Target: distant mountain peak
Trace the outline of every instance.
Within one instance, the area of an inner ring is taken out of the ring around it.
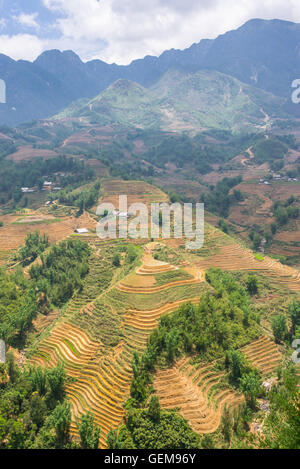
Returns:
[[[144,88],[139,84],[133,81],[127,79],[121,78],[119,79],[118,79],[110,85],[107,91],[112,90],[113,90],[121,94],[126,93],[130,91],[135,91],[144,92]]]
[[[61,51],[57,49],[53,49],[51,50],[45,51],[39,56],[37,58],[34,62],[35,64],[40,65],[44,65],[48,62],[52,63],[54,62],[58,62],[62,63],[71,62],[74,64],[83,64],[82,60],[81,59],[76,53],[71,50]]]
[[[26,61],[15,61],[0,54],[0,78],[7,81],[7,89],[8,105],[0,107],[0,123],[12,125],[40,118],[45,118],[63,110],[67,106],[81,98],[93,99],[105,90],[123,97],[131,96],[132,101],[144,95],[146,101],[149,97],[146,89],[156,84],[162,79],[160,92],[182,79],[182,74],[192,74],[201,70],[217,71],[236,78],[241,82],[286,98],[290,100],[292,81],[300,75],[300,24],[277,19],[269,20],[254,18],[237,29],[219,36],[215,39],[203,40],[184,50],[171,49],[162,53],[159,57],[151,56],[136,60],[126,66],[120,66],[97,60],[83,62],[77,54],[70,50],[62,51],[56,49],[43,52],[33,63]],[[177,75],[173,72],[163,76],[169,69],[176,70]],[[12,110],[18,108],[17,113]]]

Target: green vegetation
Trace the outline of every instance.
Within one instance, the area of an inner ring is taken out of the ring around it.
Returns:
[[[172,314],[161,318],[159,327],[151,334],[147,349],[142,357],[134,356],[133,369],[134,376],[131,387],[131,397],[137,406],[144,404],[151,390],[152,373],[155,366],[172,365],[175,359],[184,354],[197,353],[197,361],[210,361],[221,356],[227,351],[241,347],[255,338],[259,335],[258,319],[251,310],[250,299],[245,288],[238,283],[232,275],[223,273],[217,269],[210,269],[206,274],[207,280],[214,289],[215,295],[207,293],[202,296],[198,307],[189,304],[182,306],[179,310]]]
[[[98,449],[100,433],[100,428],[94,425],[93,419],[89,414],[83,415],[78,424],[80,443],[73,441],[70,434],[71,414],[71,405],[65,396],[65,387],[67,380],[63,366],[59,364],[56,368],[43,369],[39,367],[29,367],[22,371],[16,364],[12,354],[8,354],[6,365],[0,365],[0,449]]]
[[[66,188],[66,190],[59,192],[58,197],[59,202],[66,205],[75,206],[79,209],[77,216],[80,216],[84,211],[89,209],[96,204],[99,198],[100,186],[100,182],[97,182],[89,188],[82,190],[77,189],[73,191],[71,187],[69,192]]]
[[[94,417],[89,413],[87,414],[83,414],[81,418],[81,422],[76,426],[78,426],[78,430],[80,437],[80,443],[81,449],[98,449],[101,430],[100,427],[94,424]]]
[[[44,234],[40,235],[38,231],[29,234],[25,240],[25,245],[19,249],[16,260],[21,261],[23,266],[27,265],[31,263],[36,260],[38,256],[42,254],[49,246],[49,240],[48,236]]]
[[[170,449],[174,450],[199,448],[199,437],[190,428],[185,420],[179,415],[174,412],[170,412],[161,410],[158,401],[154,401],[155,397],[152,397],[148,409],[129,409],[126,419],[126,425],[122,426],[118,433],[111,431],[108,436],[107,441],[109,449]]]
[[[229,214],[230,206],[238,202],[243,199],[239,191],[235,191],[233,195],[229,195],[229,191],[235,186],[241,183],[243,177],[240,176],[232,178],[225,178],[218,182],[215,188],[213,186],[211,192],[206,194],[202,194],[201,200],[205,205],[206,210],[226,218]]]
[[[88,181],[93,177],[93,169],[85,167],[83,162],[81,162],[76,159],[62,156],[45,160],[39,158],[29,161],[22,161],[17,163],[5,159],[1,161],[0,176],[0,200],[1,204],[7,203],[13,199],[15,204],[19,203],[22,197],[21,187],[25,187],[42,189],[45,176],[53,182],[62,187]]]
[[[0,377],[1,382],[0,393],[0,447],[11,449],[56,449],[66,447],[71,447],[69,432],[71,414],[69,405],[65,399],[64,386],[66,377],[62,366],[44,371],[40,368],[31,367],[22,372],[14,362],[13,356],[9,354],[6,366],[1,364]]]
[[[270,114],[278,116],[282,115],[281,106],[283,101],[260,90],[244,84],[229,76],[212,70],[202,70],[195,73],[186,73],[169,69],[153,87],[145,88],[138,84],[124,79],[117,80],[98,96],[87,102],[80,102],[72,105],[56,117],[80,117],[93,124],[105,125],[115,123],[124,126],[134,128],[140,127],[153,130],[164,129],[175,131],[175,129],[198,130],[205,128],[240,131],[253,131],[253,126],[261,126],[265,124],[263,115],[261,111],[262,107]],[[166,112],[169,108],[171,112]]]
[[[256,276],[254,275],[249,275],[247,279],[247,289],[249,293],[251,296],[257,294],[258,292],[258,280]]]
[[[21,271],[17,271],[15,274],[7,275],[4,271],[0,270],[0,289],[1,293],[0,298],[0,338],[4,340],[7,344],[14,346],[22,346],[26,333],[30,327],[33,320],[36,314],[38,306],[34,284],[27,279]]]
[[[292,196],[284,202],[276,201],[274,204],[272,209],[274,213],[278,226],[286,225],[290,219],[297,219],[300,214],[300,209],[297,205],[297,199],[293,196]],[[277,225],[276,228],[274,226],[272,231],[277,231]]]
[[[276,342],[279,343],[285,340],[286,336],[287,338],[288,330],[286,316],[282,315],[277,315],[272,318],[272,328],[274,337]]]
[[[275,449],[300,449],[300,429],[299,425],[300,419],[300,403],[299,380],[295,367],[291,365],[279,375],[279,381],[269,394],[271,412],[267,417],[265,423],[265,434],[260,443],[262,448]]]
[[[288,313],[291,319],[292,324],[291,329],[291,336],[296,339],[300,337],[300,301],[290,303],[288,309]]]
[[[279,138],[273,137],[268,139],[262,138],[253,146],[252,150],[255,156],[255,160],[258,164],[262,164],[268,162],[272,163],[275,160],[282,160],[287,153],[289,148],[287,144],[279,140]]]
[[[52,246],[49,252],[45,257],[41,254],[41,264],[34,264],[30,269],[30,276],[36,283],[38,291],[45,293],[54,305],[60,306],[72,297],[74,292],[82,289],[84,276],[88,273],[88,261],[90,254],[90,247],[85,243],[77,239],[75,240],[68,240],[56,245]]]

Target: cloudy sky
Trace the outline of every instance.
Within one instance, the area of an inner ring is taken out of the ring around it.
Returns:
[[[42,51],[55,48],[62,50],[71,49],[78,53],[83,60],[98,58],[110,63],[126,64],[135,59],[149,55],[158,55],[167,49],[174,48],[183,49],[204,38],[213,38],[231,29],[235,29],[251,18],[261,18],[268,19],[277,18],[300,22],[300,0],[216,0],[0,0],[0,52],[16,59],[34,60]]]

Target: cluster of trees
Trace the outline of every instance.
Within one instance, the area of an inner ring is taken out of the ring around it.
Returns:
[[[272,209],[277,222],[280,225],[284,225],[288,223],[289,219],[296,219],[299,217],[300,211],[299,207],[294,204],[298,201],[297,200],[294,196],[292,196],[284,202],[276,201],[274,204]],[[274,228],[271,229],[274,230]]]
[[[282,160],[287,153],[289,148],[287,144],[283,141],[276,137],[271,137],[267,140],[265,137],[261,137],[254,145],[252,150],[254,154],[255,160],[256,163],[261,164],[268,162],[271,163],[275,160]]]
[[[262,448],[275,449],[300,449],[300,402],[299,379],[295,365],[291,365],[280,372],[278,382],[268,395],[270,403],[270,412],[264,423],[264,435],[260,442]]]
[[[12,154],[17,151],[17,149],[13,142],[10,140],[1,140],[0,143],[0,161],[8,155]]]
[[[213,171],[212,164],[217,163],[223,163],[231,159],[251,146],[257,138],[255,135],[248,134],[240,135],[234,135],[228,131],[223,131],[211,130],[197,135],[193,138],[187,135],[173,136],[162,133],[155,138],[151,146],[151,136],[145,135],[141,137],[150,147],[143,156],[143,158],[158,167],[164,168],[167,163],[172,163],[181,168],[187,165],[193,165],[199,173],[203,175]]]
[[[9,275],[0,269],[0,338],[10,345],[20,348],[24,343],[26,335],[38,310],[42,312],[48,310],[50,301],[57,306],[61,306],[72,296],[75,291],[82,289],[83,279],[89,270],[88,261],[90,254],[90,249],[88,245],[77,239],[64,241],[58,245],[52,246],[47,255],[43,254],[44,250],[48,247],[48,238],[35,233],[29,235],[26,239],[25,246],[19,250],[19,257],[26,265],[33,261],[40,255],[41,262],[32,265],[29,271],[32,278],[28,279],[20,269]]]
[[[0,269],[0,338],[4,340],[7,344],[14,346],[20,346],[23,344],[25,333],[29,329],[37,311],[38,306],[34,284],[27,279],[21,271],[9,275]]]
[[[242,193],[238,190],[235,190],[232,195],[229,195],[230,190],[234,187],[238,185],[243,181],[241,176],[236,177],[230,178],[227,177],[218,182],[215,187],[211,186],[210,192],[202,195],[201,200],[205,205],[205,209],[222,217],[227,218],[229,214],[229,210],[231,205],[235,204],[243,199]]]
[[[299,200],[292,195],[285,201],[276,201],[273,205],[272,210],[274,214],[276,221],[271,223],[267,229],[263,230],[259,225],[254,225],[252,229],[249,234],[249,237],[252,242],[253,250],[257,251],[259,248],[264,237],[266,241],[267,248],[272,243],[274,235],[276,234],[279,228],[287,224],[290,220],[297,219],[300,214],[300,209],[298,205]]]
[[[58,196],[59,202],[66,205],[78,207],[78,217],[82,214],[84,210],[88,210],[94,205],[96,204],[99,198],[100,186],[100,182],[98,181],[89,188],[80,191],[78,190],[73,191],[72,188],[59,192]]]
[[[246,288],[236,281],[232,275],[224,273],[217,269],[210,269],[206,275],[207,280],[214,289],[215,293],[208,293],[202,296],[198,306],[188,304],[184,305],[177,311],[170,315],[161,318],[159,326],[151,335],[145,353],[140,357],[135,353],[133,363],[133,380],[131,386],[131,395],[132,401],[137,407],[144,404],[151,390],[152,375],[155,365],[166,365],[171,366],[177,358],[183,354],[197,353],[200,361],[211,360],[223,356],[226,351],[239,348],[259,335],[258,318],[251,310],[250,298]]]
[[[81,291],[84,276],[88,273],[89,269],[88,261],[91,253],[89,246],[80,240],[75,239],[61,242],[59,245],[53,245],[46,256],[40,255],[41,263],[32,265],[29,272],[31,277],[35,283],[37,292],[43,292],[55,306],[60,306],[70,299],[75,291]]]
[[[221,230],[226,234],[230,233],[229,232],[229,227],[228,223],[226,223],[224,219],[220,219],[218,222],[218,225]]]
[[[28,234],[25,240],[25,245],[20,248],[17,255],[17,260],[22,261],[23,266],[27,265],[31,263],[41,254],[49,247],[49,237],[45,234],[41,235],[37,230],[33,233]]]
[[[278,344],[288,339],[289,343],[294,339],[300,339],[300,301],[295,301],[290,303],[288,307],[288,316],[290,319],[291,325],[289,329],[286,315],[282,314],[275,315],[272,319],[272,328],[275,339]]]
[[[122,426],[119,430],[111,430],[107,438],[107,444],[109,449],[170,449],[174,450],[191,449],[199,448],[200,442],[199,436],[193,432],[183,417],[174,412],[162,410],[157,396],[152,396],[148,406],[144,409],[129,408],[126,417],[126,425]]]
[[[22,196],[21,187],[37,187],[42,189],[45,175],[47,175],[53,182],[57,180],[60,186],[64,186],[78,182],[89,181],[94,175],[92,168],[85,168],[84,163],[77,159],[69,158],[62,156],[46,160],[39,158],[29,161],[24,161],[16,163],[5,159],[1,161],[0,176],[0,189],[1,197],[0,202],[5,203],[12,199],[17,203],[21,200]],[[54,174],[60,172],[66,173],[66,175],[57,177]]]
[[[127,264],[131,264],[137,259],[138,255],[138,251],[136,246],[130,244],[122,249],[123,252],[125,252],[125,261]],[[113,257],[112,262],[112,263],[115,267],[119,267],[121,264],[121,256],[119,252],[116,252]]]
[[[71,416],[71,406],[65,395],[65,388],[66,376],[63,366],[59,365],[55,368],[46,369],[30,367],[22,371],[16,365],[12,354],[8,354],[7,364],[0,366],[0,449],[95,449],[99,447],[100,428],[95,425],[93,419],[89,414],[83,415],[78,424],[80,439],[78,443],[73,441],[70,434]]]
[[[230,380],[233,385],[241,390],[244,394],[247,402],[251,408],[255,408],[256,402],[257,397],[262,393],[261,382],[261,378],[258,370],[252,367],[244,355],[240,350],[235,350],[233,349],[226,352],[225,359],[225,367],[229,374]]]

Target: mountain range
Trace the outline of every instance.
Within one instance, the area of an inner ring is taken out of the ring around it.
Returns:
[[[155,84],[147,88],[137,83],[124,79],[120,79],[116,81],[100,94],[90,100],[80,100],[76,102],[55,117],[56,119],[75,118],[90,124],[107,125],[118,123],[126,127],[161,130],[166,131],[200,131],[207,128],[224,129],[236,132],[268,128],[274,119],[287,117],[284,98],[276,97],[272,94],[241,82],[235,78],[213,70],[203,70],[193,73],[186,73],[170,68]]]
[[[134,61],[129,66],[121,66],[114,64],[108,64],[100,60],[94,60],[84,63],[74,52],[53,50],[44,52],[33,62],[21,60],[15,61],[4,55],[0,55],[0,78],[5,80],[7,88],[7,104],[0,104],[0,124],[15,125],[33,120],[49,117],[61,111],[75,101],[83,98],[90,100],[105,90],[109,93],[109,87],[117,81],[114,90],[125,80],[135,82],[134,88],[137,95],[140,84],[144,99],[153,101],[158,99],[155,93],[155,86],[170,69],[175,70],[185,77],[185,90],[189,80],[192,87],[192,76],[196,76],[198,71],[202,71],[202,82],[209,79],[211,71],[218,72],[214,81],[217,86],[221,86],[222,81],[228,86],[224,76],[239,80],[231,83],[243,82],[243,93],[247,89],[245,85],[249,85],[248,91],[257,88],[278,97],[290,100],[292,81],[300,77],[300,24],[279,20],[268,20],[252,19],[236,30],[228,32],[213,40],[203,40],[184,50],[168,50],[158,57],[150,56]],[[299,113],[299,106],[289,104],[289,112]],[[161,120],[161,108],[156,110]],[[265,103],[266,94],[260,94],[262,98]],[[170,84],[168,74],[165,83]],[[199,125],[207,125],[199,119]],[[167,111],[164,118],[168,120]],[[101,107],[105,103],[102,98]],[[254,106],[259,106],[258,101]]]

